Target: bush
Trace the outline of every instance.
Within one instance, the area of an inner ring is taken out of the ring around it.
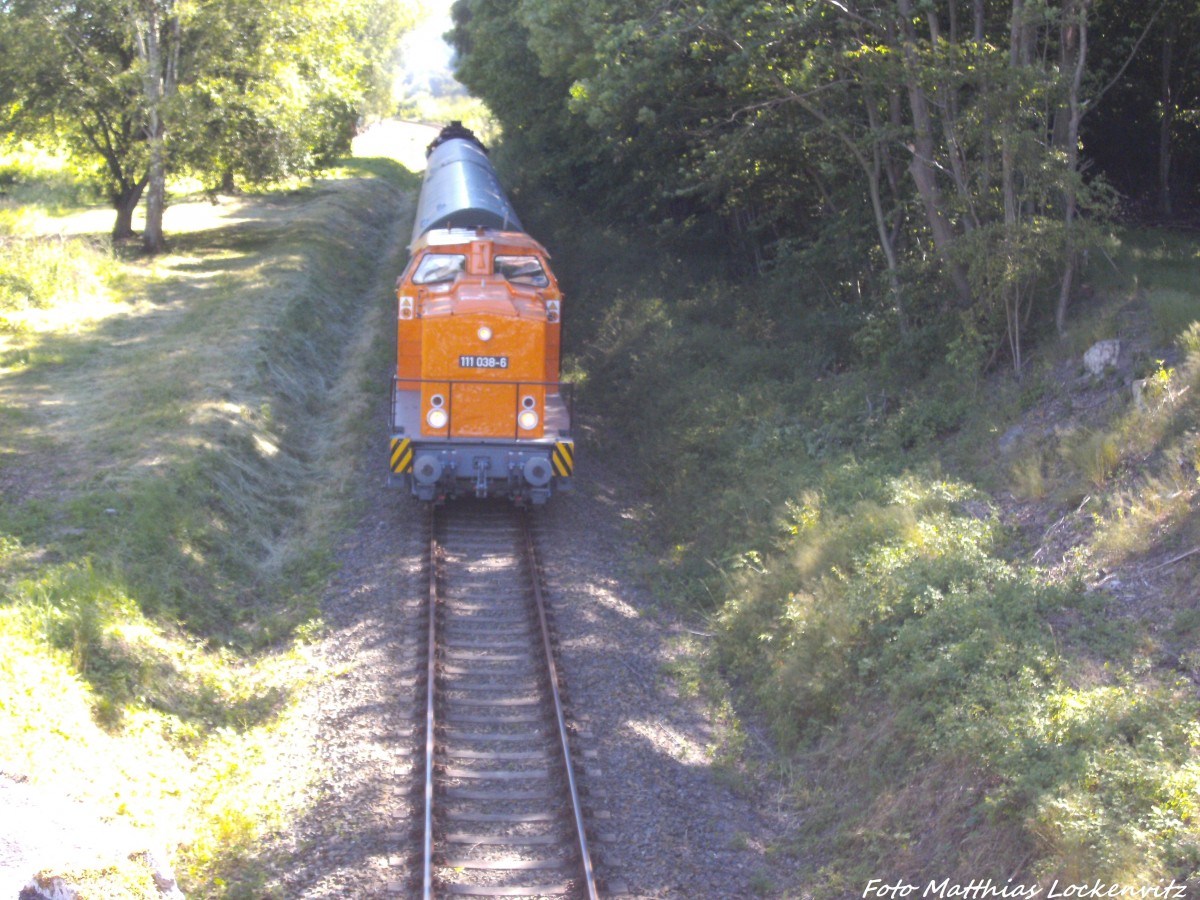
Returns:
[[[104,182],[98,173],[74,170],[64,159],[28,145],[22,145],[0,153],[0,198],[16,204],[31,204],[56,209],[93,205],[104,202]]]
[[[1017,576],[989,556],[994,525],[956,509],[972,495],[961,484],[927,484],[910,477],[891,480],[892,501],[884,505],[862,500],[840,512],[821,510],[811,498],[803,506],[792,530],[790,562],[773,566],[773,577],[751,585],[748,598],[734,598],[724,609],[726,661],[745,664],[748,630],[759,632],[758,692],[774,715],[778,731],[792,742],[838,715],[863,689],[888,673],[887,683],[911,704],[910,719],[919,724],[938,710],[925,710],[922,699],[953,695],[955,683],[965,678],[974,662],[995,649],[974,643],[982,636],[1028,614],[1016,603],[1010,607],[990,605],[984,600]],[[1014,595],[1035,605],[1028,584]],[[768,599],[785,584],[789,590],[778,599]]]
[[[1139,881],[1185,875],[1200,857],[1192,822],[1200,772],[1193,750],[1200,732],[1194,721],[1200,706],[1185,688],[1120,675],[1086,678],[1063,651],[1063,644],[1090,637],[1094,603],[1064,588],[1049,586],[996,557],[996,522],[979,516],[983,500],[965,485],[910,477],[891,480],[891,503],[860,503],[837,513],[813,493],[789,506],[789,558],[778,556],[742,573],[739,589],[720,612],[720,657],[728,668],[747,677],[785,745],[799,752],[832,734],[851,735],[870,729],[881,714],[890,722],[884,739],[856,749],[855,764],[842,777],[866,781],[872,772],[887,771],[893,791],[933,766],[947,773],[953,760],[971,760],[960,790],[985,775],[979,810],[998,827],[1029,831],[1025,842],[1050,847],[1036,867],[1038,875]],[[1016,860],[992,860],[1010,875]]]

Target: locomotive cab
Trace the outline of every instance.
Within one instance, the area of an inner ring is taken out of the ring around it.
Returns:
[[[523,503],[543,504],[555,491],[569,488],[573,467],[570,386],[559,383],[561,296],[544,248],[523,230],[499,188],[482,147],[461,136],[461,130],[445,141],[432,144],[408,264],[397,282],[398,312],[397,365],[393,383],[390,483],[406,485],[419,500],[438,501],[470,492],[477,496],[503,495]]]

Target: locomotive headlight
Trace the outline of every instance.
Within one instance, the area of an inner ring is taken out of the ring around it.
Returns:
[[[518,414],[517,421],[521,429],[528,431],[535,429],[540,421],[538,413],[533,409],[524,409]]]
[[[493,331],[489,326],[483,325],[478,329],[477,334],[478,337],[481,341],[486,342],[491,340],[493,336]]]
[[[449,417],[447,412],[444,408],[436,407],[429,410],[426,417],[427,424],[433,429],[438,430],[445,428],[447,426]]]

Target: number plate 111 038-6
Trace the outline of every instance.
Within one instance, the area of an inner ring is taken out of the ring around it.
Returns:
[[[460,368],[493,369],[503,370],[508,368],[509,364],[509,358],[505,356],[460,355],[459,361]]]

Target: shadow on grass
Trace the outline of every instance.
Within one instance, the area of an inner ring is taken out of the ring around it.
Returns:
[[[328,571],[327,554],[316,549],[291,562],[278,558],[303,510],[301,494],[313,480],[314,449],[329,422],[328,395],[382,254],[388,253],[403,204],[400,193],[377,182],[376,171],[395,181],[413,177],[390,160],[361,165],[371,179],[330,179],[298,193],[254,203],[236,223],[182,234],[137,287],[143,304],[76,330],[27,334],[0,358],[0,407],[17,427],[0,439],[0,536],[10,535],[30,550],[21,575],[44,571],[46,564],[90,560],[119,573],[141,613],[177,622],[204,640],[251,650],[280,639],[312,612],[301,596]],[[13,576],[15,563],[4,563],[0,575]]]
[[[356,157],[339,160],[339,167],[359,177],[375,177],[386,181],[403,191],[419,191],[423,177],[422,173],[411,171],[393,159],[382,157]]]

